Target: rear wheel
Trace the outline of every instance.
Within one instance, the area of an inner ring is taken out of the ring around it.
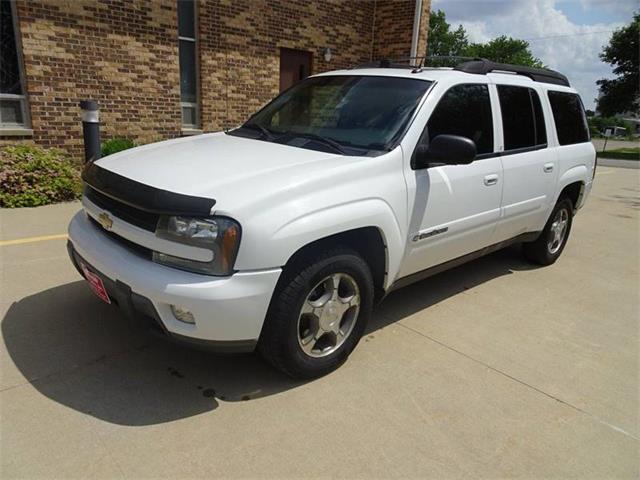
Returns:
[[[541,265],[549,265],[554,263],[559,257],[564,249],[569,236],[572,224],[573,210],[573,203],[568,197],[562,197],[557,203],[552,212],[541,234],[537,240],[523,244],[523,253],[528,260]]]
[[[345,248],[340,248],[296,264],[283,272],[283,278],[274,294],[258,345],[259,350],[265,359],[281,371],[295,378],[310,378],[323,375],[333,370],[345,361],[357,344],[363,333],[371,313],[373,301],[373,281],[368,265],[357,253]]]

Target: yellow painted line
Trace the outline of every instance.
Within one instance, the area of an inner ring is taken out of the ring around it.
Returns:
[[[23,244],[38,242],[53,240],[63,239],[67,239],[67,234],[57,234],[55,235],[42,236],[34,237],[29,237],[11,240],[6,240],[0,241],[0,246],[16,245]]]

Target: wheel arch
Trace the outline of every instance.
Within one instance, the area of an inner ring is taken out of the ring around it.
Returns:
[[[577,165],[564,172],[559,181],[559,192],[555,202],[557,202],[561,197],[566,196],[571,199],[574,207],[574,213],[580,203],[581,197],[583,194],[586,181],[589,177],[588,168],[584,165]]]
[[[558,199],[565,197],[568,197],[571,201],[573,206],[574,212],[579,204],[582,195],[584,190],[585,184],[583,181],[576,181],[565,186],[560,193]]]
[[[340,246],[350,248],[360,255],[368,265],[372,274],[374,285],[375,300],[379,300],[384,296],[388,270],[388,250],[386,241],[383,231],[377,226],[366,226],[343,231],[310,242],[302,246],[290,256],[283,268],[283,272],[295,271],[298,265],[303,266],[306,260],[321,251],[329,250]]]

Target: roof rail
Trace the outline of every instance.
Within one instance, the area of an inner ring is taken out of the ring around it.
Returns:
[[[536,68],[509,64],[497,63],[486,59],[478,58],[455,65],[454,69],[463,72],[477,74],[485,74],[498,71],[509,72],[528,77],[535,81],[560,85],[570,86],[569,82],[566,76],[551,69]]]
[[[419,69],[421,68],[425,57],[402,57],[404,58],[389,59],[385,58],[378,60],[357,65],[354,69],[369,68],[396,68]]]
[[[492,72],[508,72],[528,77],[535,81],[560,85],[570,86],[567,77],[560,73],[550,69],[538,68],[493,62],[489,59],[458,56],[417,56],[415,57],[407,57],[395,59],[383,59],[358,65],[354,69],[369,68],[403,68],[412,69],[413,74],[419,72],[428,67],[427,62],[433,62],[437,67],[439,63],[449,61],[451,66],[455,61],[464,60],[453,66],[454,70],[475,74],[486,74]]]

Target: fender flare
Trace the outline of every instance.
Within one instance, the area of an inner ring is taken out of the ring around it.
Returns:
[[[385,246],[387,273],[383,287],[387,288],[391,279],[395,278],[399,270],[404,250],[403,235],[398,221],[390,205],[380,198],[366,198],[357,201],[334,205],[307,213],[303,215],[292,219],[275,230],[267,239],[263,238],[259,249],[264,252],[268,250],[271,267],[284,266],[291,257],[302,248],[316,241],[338,234],[361,228],[372,227],[376,228],[380,233]],[[242,269],[243,264],[256,264],[246,256],[236,261],[236,268]],[[255,246],[250,246],[244,251],[251,252]]]
[[[554,204],[557,202],[563,190],[569,185],[575,183],[580,183],[584,186],[586,184],[589,177],[589,173],[586,165],[582,164],[570,168],[563,173],[558,181],[558,186],[555,200]]]

